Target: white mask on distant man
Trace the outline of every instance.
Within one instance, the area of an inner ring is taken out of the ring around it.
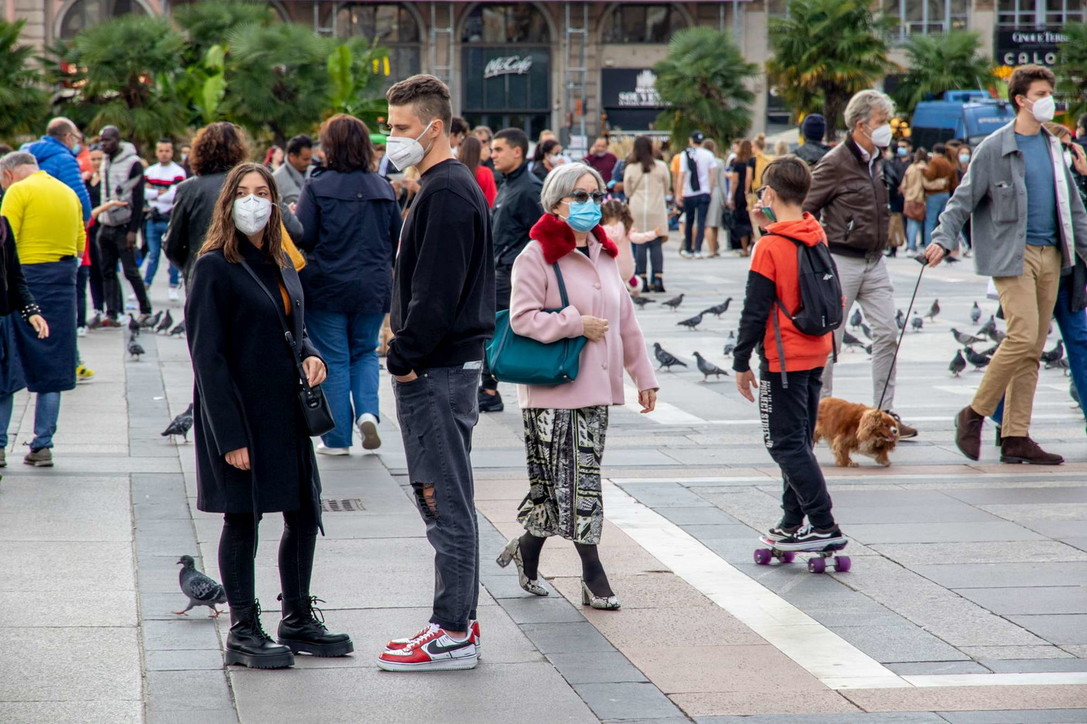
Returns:
[[[255,234],[266,227],[271,215],[272,205],[270,200],[252,194],[239,198],[234,201],[232,213],[232,217],[236,228],[247,236]]]
[[[386,140],[386,156],[396,169],[402,171],[421,162],[429,150],[429,145],[425,150],[419,141],[427,132],[435,121],[431,121],[420,135],[415,138],[396,136],[389,136]]]
[[[1046,97],[1033,101],[1031,107],[1033,116],[1038,122],[1043,123],[1050,122],[1054,118],[1055,112],[1055,100],[1051,95]]]
[[[893,133],[889,123],[885,123],[872,131],[870,138],[875,146],[879,148],[885,148],[889,146],[893,138]]]

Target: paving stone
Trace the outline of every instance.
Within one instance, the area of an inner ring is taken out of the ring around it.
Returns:
[[[61,722],[78,722],[82,724],[141,724],[144,720],[144,709],[142,701],[89,701],[0,701],[0,721],[22,724],[57,724]]]
[[[144,648],[148,651],[161,650],[194,650],[198,649],[220,651],[220,641],[216,632],[215,623],[211,620],[197,616],[177,617],[173,620],[148,620],[140,622]]]
[[[664,692],[670,695],[679,693],[755,691],[774,692],[787,687],[793,690],[823,691],[824,685],[797,664],[769,644],[721,646],[673,644],[669,646],[626,646],[621,649],[643,673]]]
[[[142,697],[138,638],[135,627],[88,627],[84,628],[0,628],[0,651],[19,652],[18,656],[0,656],[0,701],[139,701]]]
[[[1040,562],[1020,563],[979,564],[965,566],[956,564],[914,566],[913,570],[927,578],[947,588],[956,589],[974,588],[1043,587],[1087,585],[1087,562],[1075,562],[1045,563]]]
[[[603,637],[593,625],[587,622],[557,623],[527,624],[520,627],[541,653],[546,654],[610,652],[615,650],[611,643]]]
[[[221,670],[225,666],[222,652],[218,650],[200,649],[192,650],[151,650],[146,652],[144,667],[146,671],[178,671],[201,670]]]
[[[115,542],[7,541],[2,544],[4,558],[0,578],[0,591],[49,591],[82,590],[98,586],[104,581],[109,581],[113,590],[134,590],[135,584],[133,573],[132,547],[130,542]]]
[[[881,663],[892,663],[964,660],[968,658],[958,650],[935,636],[912,624],[900,625],[856,626],[836,627],[832,630],[847,641]]]
[[[1011,620],[1038,635],[1049,642],[1060,645],[1067,644],[1087,644],[1087,614],[1070,614],[1068,615],[1029,615],[1009,616]]]
[[[1037,540],[1043,538],[1040,534],[1009,522],[969,522],[965,523],[930,523],[859,525],[849,525],[848,534],[866,545],[885,543],[981,541],[1004,541]]]
[[[985,542],[876,544],[870,547],[880,554],[907,566],[918,564],[954,564],[958,565],[982,563],[1029,562],[1087,561],[1087,552],[1060,541],[1041,540],[1016,542]]]
[[[220,664],[219,670],[211,671],[201,671],[148,670],[145,675],[147,682],[147,700],[148,708],[151,712],[182,711],[198,718],[202,711],[221,711],[231,709],[233,705],[231,698],[226,676]]]
[[[1000,522],[1002,518],[978,508],[952,500],[937,504],[895,504],[884,507],[840,505],[836,498],[834,504],[835,519],[847,526],[850,532],[857,526],[884,523],[896,524],[911,523],[935,524],[940,523],[961,523]]]
[[[1022,660],[1047,658],[1054,659],[1065,659],[1079,655],[1066,650],[1071,647],[1060,647],[1053,645],[1039,645],[1033,646],[961,646],[959,650],[976,660]],[[1087,646],[1085,648],[1084,655],[1080,658],[1087,658]]]
[[[964,687],[941,687],[882,689],[867,689],[841,690],[841,694],[866,711],[912,711],[925,710],[943,712],[959,711],[1004,710],[1028,710],[1046,707],[1057,708],[1073,708],[1084,704],[1082,687],[1072,686],[968,686]]]
[[[974,588],[957,590],[961,595],[998,614],[1068,614],[1087,613],[1087,587],[1008,587],[1004,588]]]
[[[565,598],[559,597],[542,597],[532,596],[528,598],[504,599],[501,606],[511,618],[518,624],[557,623],[566,622],[579,622],[585,620],[581,612],[573,608]]]
[[[616,651],[573,654],[551,654],[546,657],[570,684],[637,682],[648,682],[646,676],[633,665],[622,653]]]
[[[951,724],[1070,724],[1076,722],[1087,722],[1087,709],[1044,709],[1040,710],[1025,710],[1006,712],[980,711],[972,712],[939,712],[944,719]]]
[[[717,605],[694,587],[671,572],[653,572],[644,574],[626,575],[609,575],[609,581],[613,589],[619,597],[624,611],[642,608],[685,608],[696,607],[717,608]],[[581,604],[581,579],[570,577],[554,578],[550,583],[573,604]]]
[[[842,712],[831,716],[805,715],[802,720],[803,724],[945,724],[947,720],[935,713],[929,712],[856,713],[848,713]],[[695,718],[696,724],[799,724],[800,720],[794,716],[760,716],[715,716]]]
[[[901,676],[922,675],[978,674],[985,674],[992,673],[991,669],[980,663],[972,661],[928,661],[924,662],[890,663],[885,663],[886,668]]]
[[[660,514],[672,522],[682,527],[690,525],[712,525],[716,524],[735,525],[738,521],[717,508],[709,505],[704,502],[698,506],[664,507],[659,510]]]
[[[192,724],[193,717],[191,713],[183,711],[160,710],[152,709],[148,714],[147,720],[149,724]],[[238,715],[234,708],[219,710],[202,710],[199,714],[199,720],[201,724],[238,724]]]
[[[94,592],[93,597],[88,595],[88,588],[61,591],[0,592],[0,627],[121,627],[136,626],[137,614],[134,591],[103,590]]]
[[[748,716],[753,715],[802,715],[801,722],[807,723],[809,716],[822,714],[858,712],[858,708],[837,692],[829,690],[793,690],[789,688],[783,688],[769,694],[765,691],[744,692],[740,691],[675,694],[670,697],[686,714],[699,722],[714,722],[713,717],[723,714]]]
[[[679,712],[674,704],[652,684],[638,683],[587,683],[573,686],[577,693],[600,719],[609,719],[662,718],[675,717]]]
[[[624,490],[644,505],[655,509],[669,507],[697,507],[709,505],[705,499],[677,483],[652,483],[627,486]]]
[[[998,487],[948,490],[947,494],[962,501],[977,505],[1008,504],[1034,504],[1087,503],[1087,486],[1033,487]]]
[[[998,660],[983,660],[979,663],[997,673],[1028,673],[1051,672],[1082,672],[1087,671],[1087,660],[1076,659]]]

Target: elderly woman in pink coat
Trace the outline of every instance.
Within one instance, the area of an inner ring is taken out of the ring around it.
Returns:
[[[538,596],[548,595],[538,582],[538,562],[545,539],[556,534],[573,542],[582,560],[582,605],[613,611],[620,605],[608,581],[597,551],[603,520],[600,468],[608,422],[609,406],[624,404],[624,369],[635,382],[643,414],[654,410],[658,385],[632,303],[617,268],[618,249],[599,225],[606,184],[595,170],[580,162],[558,166],[546,177],[541,194],[543,215],[530,232],[530,241],[513,265],[510,321],[513,332],[546,343],[583,336],[588,339],[581,356],[579,373],[575,381],[555,386],[519,385],[518,393],[525,427],[529,489],[517,515],[526,532],[510,541],[497,559],[501,566],[516,562],[522,588]],[[558,262],[568,294],[569,306],[563,307],[552,264]]]

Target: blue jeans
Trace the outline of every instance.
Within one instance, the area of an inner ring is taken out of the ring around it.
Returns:
[[[691,252],[700,252],[702,247],[711,195],[707,193],[683,198],[683,208],[685,213],[684,250]],[[692,233],[695,235],[692,244]]]
[[[918,251],[918,237],[922,235],[923,222],[912,219],[906,219],[906,229],[907,249],[912,252]],[[922,237],[922,248],[924,248],[924,240]]]
[[[1069,309],[1068,302],[1071,293],[1072,275],[1069,274],[1061,277],[1054,313],[1066,349],[1070,373],[1077,392],[1081,392],[1081,410],[1083,410],[1083,402],[1082,391],[1087,391],[1087,310],[1073,312]],[[1003,398],[990,418],[998,425],[1002,424],[1002,419],[1004,408]]]
[[[43,448],[53,448],[52,438],[56,431],[60,408],[61,392],[44,392],[36,394],[36,402],[34,426],[35,436],[30,444],[31,451],[36,451]],[[0,396],[0,448],[6,448],[8,443],[8,429],[13,411],[14,394]]]
[[[332,432],[321,437],[327,447],[345,448],[351,446],[355,420],[363,414],[369,413],[379,417],[378,391],[380,368],[376,350],[384,314],[349,314],[317,310],[307,310],[306,325],[311,341],[324,358],[329,373],[323,387],[331,407],[336,426]]]
[[[932,233],[937,226],[939,217],[950,198],[950,194],[946,192],[933,194],[926,199],[926,213],[924,222],[922,246],[925,247],[931,242]]]
[[[147,265],[144,278],[145,285],[150,286],[157,272],[160,260],[162,245],[162,238],[169,224],[168,220],[159,221],[147,220],[145,227],[145,236],[148,247]],[[180,271],[170,262],[169,267],[169,285],[176,288],[179,284]]]

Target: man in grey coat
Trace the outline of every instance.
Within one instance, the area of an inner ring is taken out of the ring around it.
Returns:
[[[302,187],[309,176],[311,166],[313,143],[312,139],[305,135],[298,135],[287,141],[285,162],[273,174],[282,202],[290,207],[297,203],[300,196]]]
[[[1042,66],[1021,66],[1008,81],[1009,101],[1017,107],[1017,119],[987,137],[976,149],[967,172],[941,216],[925,254],[930,265],[937,265],[947,253],[957,250],[959,234],[967,220],[971,219],[976,273],[993,278],[1007,322],[1008,335],[992,359],[970,405],[955,417],[957,446],[969,459],[978,460],[983,419],[994,412],[1002,398],[1006,399],[1002,428],[1001,462],[1056,465],[1064,462],[1061,456],[1045,452],[1028,436],[1041,352],[1045,343],[1063,269],[1070,273],[1076,254],[1087,261],[1087,215],[1057,141],[1042,125],[1054,116],[1054,74]]]

